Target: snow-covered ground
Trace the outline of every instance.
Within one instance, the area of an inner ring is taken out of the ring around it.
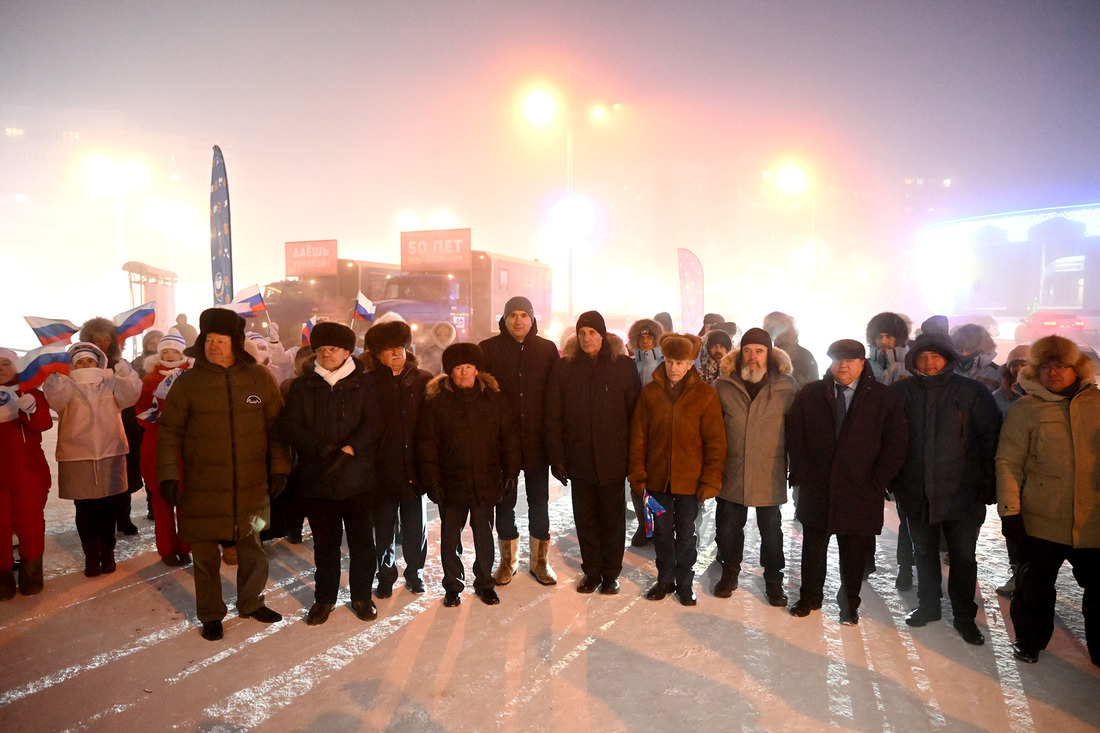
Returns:
[[[652,548],[628,549],[620,596],[578,595],[579,557],[567,490],[552,484],[553,565],[560,576],[557,587],[542,587],[527,572],[525,539],[520,575],[500,592],[502,604],[489,608],[467,592],[459,609],[443,608],[436,515],[432,512],[427,594],[414,596],[399,582],[392,597],[378,602],[379,620],[363,624],[350,612],[346,589],[328,624],[308,628],[302,619],[313,600],[311,543],[271,542],[267,603],[286,617],[272,626],[228,616],[223,641],[209,643],[198,635],[191,568],[167,568],[154,550],[152,522],[145,519],[144,494],[135,496],[133,515],[140,535],[118,538],[118,572],[87,580],[70,503],[52,493],[47,509],[46,589],[42,594],[0,604],[0,724],[6,731],[107,730],[451,731],[456,730],[812,730],[1081,731],[1100,726],[1100,674],[1084,650],[1080,591],[1065,566],[1059,580],[1057,630],[1036,665],[1017,663],[1011,656],[1008,604],[993,591],[1007,576],[1007,561],[992,507],[979,543],[979,625],[988,639],[980,648],[965,644],[951,626],[949,603],[943,621],[911,630],[902,619],[916,605],[916,592],[894,590],[896,519],[891,505],[856,628],[837,622],[835,544],[823,610],[801,619],[765,604],[754,519],[750,516],[742,584],[730,600],[717,599],[711,592],[718,575],[713,542],[707,542],[697,567],[698,607],[684,608],[673,598],[650,603],[642,595],[655,578]],[[788,504],[785,523],[788,594],[797,599],[800,535]],[[225,596],[232,610],[235,583],[231,568],[223,568]],[[473,543],[466,534],[468,578]]]

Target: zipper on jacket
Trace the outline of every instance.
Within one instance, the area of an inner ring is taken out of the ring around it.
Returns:
[[[233,537],[235,541],[239,539],[238,513],[237,468],[237,458],[235,442],[235,434],[233,410],[233,399],[229,369],[224,369],[227,389],[227,405],[229,409],[230,437],[232,476]]]

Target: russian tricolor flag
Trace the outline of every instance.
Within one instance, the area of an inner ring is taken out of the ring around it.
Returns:
[[[24,316],[25,320],[35,333],[41,344],[46,345],[58,342],[70,343],[73,335],[79,331],[78,327],[68,320],[43,318],[39,317]]]
[[[258,285],[253,285],[238,292],[229,306],[235,312],[244,317],[251,317],[260,312],[266,312],[266,307],[259,289]]]
[[[21,389],[26,390],[39,387],[47,378],[52,373],[68,374],[70,370],[70,360],[67,352],[70,347],[68,343],[54,343],[37,348],[26,353],[16,364],[17,378]]]
[[[309,346],[312,329],[316,324],[316,316],[309,318],[309,320],[303,324],[301,346]]]
[[[355,309],[354,318],[359,320],[368,321],[372,321],[374,317],[375,306],[371,300],[370,300],[360,291],[358,294]]]
[[[121,345],[126,339],[139,335],[153,326],[155,319],[156,301],[151,301],[135,308],[117,315],[113,318],[118,334],[118,340]]]

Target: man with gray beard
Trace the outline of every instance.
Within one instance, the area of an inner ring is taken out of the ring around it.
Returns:
[[[797,395],[798,385],[792,376],[790,359],[784,351],[773,347],[769,334],[760,327],[745,331],[739,350],[731,352],[721,362],[721,375],[715,382],[723,413],[727,443],[727,450],[722,489],[717,499],[716,534],[723,570],[714,592],[717,597],[729,597],[737,587],[744,546],[744,527],[749,507],[755,507],[761,539],[760,559],[763,567],[767,600],[772,606],[785,607],[788,600],[783,588],[784,558],[780,506],[787,501],[787,462],[784,429],[785,418]]]

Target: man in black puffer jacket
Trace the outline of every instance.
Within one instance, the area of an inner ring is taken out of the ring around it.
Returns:
[[[415,440],[418,416],[424,400],[426,386],[433,376],[428,371],[419,368],[417,357],[408,351],[412,338],[410,326],[402,320],[375,323],[366,333],[363,360],[367,374],[374,381],[381,406],[381,440],[377,463],[378,489],[374,506],[374,519],[378,564],[378,584],[376,595],[380,598],[389,597],[398,575],[395,550],[398,515],[400,519],[406,587],[413,593],[424,593],[423,571],[427,549],[426,517],[423,486],[418,479],[416,467]]]
[[[915,546],[919,605],[905,620],[910,626],[919,627],[941,618],[941,575],[939,547],[941,533],[946,540],[950,559],[948,589],[954,615],[954,626],[966,642],[977,645],[985,642],[976,625],[976,538],[985,513],[985,505],[996,502],[994,460],[1002,418],[990,391],[978,382],[954,373],[958,355],[949,336],[940,333],[924,333],[913,343],[906,357],[906,366],[914,376],[892,385],[906,411],[909,433],[907,457],[892,487]]]
[[[493,552],[493,512],[502,495],[514,488],[521,465],[520,441],[505,399],[492,376],[482,373],[483,356],[477,345],[463,341],[448,347],[441,356],[445,373],[433,379],[429,384],[418,424],[417,453],[420,463],[420,480],[427,487],[428,497],[438,505],[441,519],[441,559],[444,573],[445,607],[459,606],[461,592],[465,587],[465,575],[461,557],[461,534],[469,517],[474,540],[474,589],[479,598],[489,606],[499,603],[492,574]]]
[[[316,356],[305,364],[302,375],[293,381],[278,421],[280,432],[298,454],[296,470],[302,501],[313,532],[316,570],[315,602],[305,618],[308,625],[320,625],[327,620],[336,603],[340,573],[340,550],[345,528],[350,556],[349,581],[353,612],[364,621],[378,617],[371,595],[376,563],[372,515],[373,491],[376,483],[375,460],[379,442],[380,412],[374,381],[365,375],[362,363],[349,355],[355,345],[355,332],[340,323],[323,322],[314,327],[309,342]]]
[[[529,570],[544,585],[555,585],[557,577],[547,561],[550,541],[548,504],[549,496],[548,462],[544,442],[544,398],[550,372],[559,355],[554,343],[538,335],[538,327],[532,303],[526,298],[517,296],[508,300],[499,323],[500,333],[479,343],[485,360],[483,369],[497,380],[501,392],[507,399],[521,444],[523,473],[528,508],[530,541]],[[516,488],[505,492],[496,509],[496,519],[501,555],[501,561],[494,577],[498,586],[507,584],[518,569],[518,531],[515,520]]]

